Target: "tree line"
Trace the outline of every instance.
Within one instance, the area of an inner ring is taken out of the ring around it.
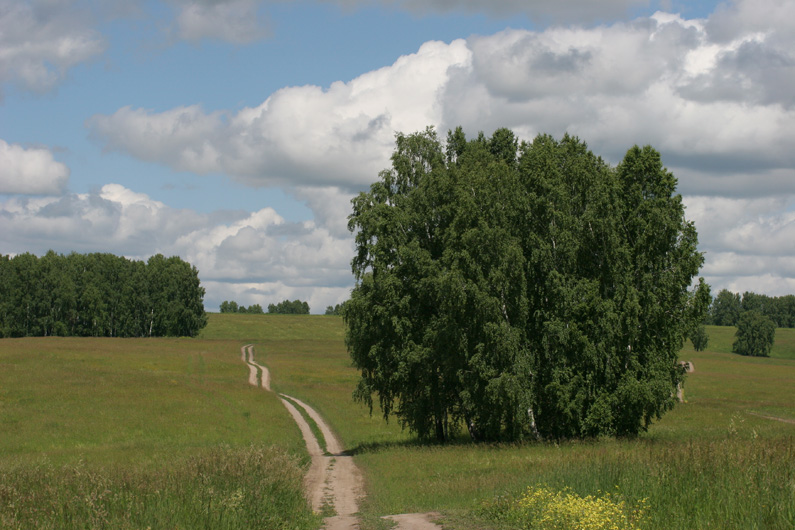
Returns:
[[[121,337],[194,336],[208,323],[203,304],[205,291],[199,281],[197,269],[177,256],[167,258],[160,254],[151,257],[146,262],[133,260],[107,253],[75,254],[64,255],[50,251],[41,257],[28,253],[11,256],[0,255],[0,337],[53,336]]]
[[[354,364],[361,374],[354,396],[372,407],[376,397],[385,417],[394,416],[422,438],[449,439],[461,427],[477,440],[506,440],[637,434],[675,405],[676,387],[684,378],[677,356],[685,340],[703,320],[710,301],[708,286],[702,281],[691,291],[692,282],[703,262],[694,225],[686,220],[675,177],[663,167],[659,153],[650,147],[632,147],[618,166],[611,167],[576,138],[566,135],[560,141],[544,134],[521,144],[508,128],[468,140],[459,127],[442,143],[433,129],[411,135],[397,134],[391,165],[368,190],[354,198],[349,227],[355,234],[356,251],[351,265],[357,283],[342,310],[347,327],[346,342]]]
[[[723,288],[713,300],[706,322],[708,324],[726,326],[737,326],[740,322],[742,315],[747,311],[756,311],[773,321],[775,327],[786,328],[795,328],[795,295],[788,295],[776,297],[748,292],[741,294],[735,293]]]
[[[234,301],[223,301],[220,306],[220,313],[231,313],[254,314],[265,314],[260,304],[254,304],[248,307],[241,305]]]
[[[268,305],[268,314],[310,314],[310,307],[308,303],[297,299],[293,301],[285,300],[276,304],[272,303]],[[242,305],[238,305],[236,301],[225,301],[221,303],[220,310],[221,313],[236,313],[259,314],[264,314],[262,307],[258,304],[254,304],[248,307]]]

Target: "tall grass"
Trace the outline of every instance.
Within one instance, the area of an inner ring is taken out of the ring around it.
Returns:
[[[571,489],[582,496],[596,495],[600,492],[616,492],[632,506],[645,503],[646,512],[642,527],[648,529],[684,529],[703,528],[746,529],[750,528],[785,529],[795,524],[795,445],[793,438],[757,439],[733,435],[722,440],[698,440],[657,443],[652,440],[629,442],[599,443],[563,450],[557,454],[540,451],[545,457],[543,464],[526,467],[525,484],[545,483],[557,490]],[[486,506],[493,505],[498,498],[520,498],[523,490],[515,484],[485,500]],[[490,520],[499,519],[492,510]]]
[[[343,325],[339,318],[299,317],[308,319],[291,325],[298,333],[287,337],[270,328],[278,323],[263,317],[255,334],[253,326],[247,335],[256,343],[258,359],[270,367],[276,388],[308,402],[330,421],[365,473],[368,495],[361,504],[362,528],[380,528],[380,515],[441,509],[450,529],[512,528],[507,522],[487,517],[481,509],[498,499],[520,499],[530,485],[545,484],[557,492],[568,488],[581,498],[617,489],[630,506],[647,498],[647,511],[640,526],[645,529],[742,528],[792,528],[795,524],[795,425],[748,414],[759,413],[795,419],[795,344],[787,330],[777,330],[777,347],[772,358],[758,359],[731,354],[734,328],[710,328],[709,351],[696,352],[688,345],[680,356],[694,363],[695,372],[689,375],[684,389],[687,403],[681,404],[652,426],[649,432],[633,440],[602,439],[555,444],[485,445],[462,440],[446,445],[420,444],[394,423],[385,424],[376,409],[372,418],[368,410],[352,402],[351,393],[358,377],[351,364],[342,340]]]
[[[255,515],[265,528],[280,528],[281,521],[297,521],[295,528],[310,528],[314,523],[306,505],[290,501],[300,489],[301,466],[307,462],[299,431],[274,394],[247,386],[247,367],[240,361],[239,346],[254,342],[257,361],[270,367],[274,389],[310,403],[329,421],[364,472],[368,496],[360,505],[363,529],[381,527],[380,515],[431,510],[442,511],[450,529],[512,528],[512,524],[484,511],[482,507],[522,498],[528,487],[543,484],[553,492],[567,489],[583,498],[617,490],[629,505],[648,499],[642,529],[743,528],[795,528],[795,425],[754,415],[795,419],[795,333],[779,329],[772,358],[749,358],[730,353],[734,329],[711,327],[708,351],[696,352],[688,345],[680,356],[695,363],[685,385],[685,402],[664,416],[646,434],[633,440],[602,439],[551,444],[485,445],[459,440],[447,445],[421,445],[393,422],[387,423],[350,399],[358,376],[344,347],[344,328],[339,317],[252,315],[213,315],[200,340],[128,340],[26,339],[22,341],[0,341],[0,528],[257,528],[248,515],[235,515],[241,495],[252,495],[242,504],[278,504],[282,519],[269,519],[266,510]],[[249,452],[262,453],[263,476],[251,470]],[[265,475],[288,477],[289,486],[268,485]],[[273,499],[246,483],[249,479],[264,482]],[[285,452],[261,447],[278,444]]]
[[[300,431],[274,394],[247,385],[248,368],[240,359],[240,342],[231,340],[30,338],[0,340],[0,528],[22,529],[121,528],[297,528],[317,528],[318,523],[303,495],[301,478],[308,461]]]
[[[132,467],[90,469],[80,462],[58,467],[47,464],[0,470],[0,527],[10,529],[62,529],[66,528],[115,529],[167,528],[174,529],[315,529],[320,522],[307,508],[302,493],[302,470],[293,456],[277,448],[258,446],[234,449],[220,446],[175,463],[159,470],[142,471]]]

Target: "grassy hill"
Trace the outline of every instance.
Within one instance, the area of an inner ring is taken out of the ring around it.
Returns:
[[[0,339],[0,528],[317,528],[317,519],[308,509],[302,495],[302,473],[308,461],[300,433],[275,396],[247,385],[248,369],[240,358],[239,340],[28,338]]]
[[[795,424],[768,418],[795,419],[795,330],[778,330],[771,359],[749,358],[730,353],[734,328],[709,327],[709,351],[695,353],[688,344],[680,356],[696,366],[685,385],[685,400],[637,439],[613,439],[518,445],[471,444],[465,438],[446,446],[419,444],[394,421],[385,424],[380,415],[352,402],[351,393],[358,376],[346,355],[343,323],[339,317],[214,314],[198,339],[0,339],[0,528],[93,528],[316,528],[318,523],[300,497],[301,477],[306,460],[299,432],[275,396],[246,385],[247,369],[240,358],[240,346],[254,342],[257,360],[270,368],[274,388],[310,403],[332,424],[365,473],[369,497],[361,504],[363,529],[384,527],[380,515],[441,509],[450,528],[515,528],[502,509],[533,485],[545,485],[556,492],[568,488],[582,496],[611,491],[630,506],[646,505],[643,529],[739,528],[791,528],[795,517]]]

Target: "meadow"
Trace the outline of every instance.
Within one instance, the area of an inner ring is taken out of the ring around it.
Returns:
[[[506,445],[473,444],[462,438],[447,445],[419,444],[393,420],[386,424],[379,414],[350,400],[357,376],[345,351],[343,323],[339,317],[215,314],[197,339],[3,339],[0,348],[0,528],[318,528],[318,520],[300,499],[300,477],[307,462],[298,430],[274,395],[247,386],[239,346],[254,342],[257,361],[270,367],[273,388],[307,402],[329,421],[364,473],[368,495],[361,505],[362,528],[387,528],[380,515],[439,510],[447,528],[519,528],[508,513],[529,487],[543,486],[553,491],[569,490],[583,497],[607,492],[631,506],[644,506],[641,529],[741,528],[792,528],[795,523],[795,424],[770,418],[795,419],[795,330],[778,329],[771,359],[748,358],[730,353],[734,328],[710,327],[707,352],[695,352],[688,344],[680,357],[695,364],[685,386],[685,400],[638,438]]]
[[[792,528],[795,523],[795,424],[764,418],[757,414],[795,420],[795,330],[779,329],[771,358],[749,358],[730,353],[734,328],[709,327],[710,345],[705,352],[695,352],[688,343],[680,357],[693,363],[695,370],[685,383],[685,403],[680,404],[637,439],[604,439],[559,443],[502,445],[470,443],[464,438],[447,445],[419,444],[393,420],[386,424],[379,414],[351,401],[351,393],[357,377],[345,351],[342,324],[338,317],[312,317],[311,335],[284,337],[280,321],[263,319],[260,328],[250,319],[241,333],[257,345],[258,359],[270,366],[275,390],[304,399],[328,419],[366,474],[368,497],[361,505],[363,528],[385,528],[381,515],[408,512],[441,511],[449,528],[516,528],[511,521],[501,519],[496,506],[508,499],[517,499],[530,487],[541,483],[559,491],[568,487],[583,497],[611,491],[629,504],[646,506],[643,529],[744,528]],[[281,317],[286,325],[292,317]]]
[[[181,339],[29,338],[0,339],[0,528],[258,528],[318,528],[318,519],[307,507],[302,494],[302,475],[308,461],[299,431],[274,395],[246,385],[247,368],[240,358],[239,341]]]

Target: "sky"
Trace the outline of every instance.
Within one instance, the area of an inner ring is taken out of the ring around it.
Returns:
[[[701,273],[716,294],[720,289],[780,295],[795,293],[795,0],[680,1],[676,0],[161,0],[0,0],[0,254],[106,252],[144,260],[154,254],[177,255],[198,267],[208,311],[216,311],[223,300],[266,306],[289,298],[308,301],[314,314],[347,299],[354,282],[349,265],[355,249],[347,224],[351,197],[367,188],[389,164],[396,132],[411,133],[433,126],[443,135],[460,124],[469,136],[507,126],[527,141],[540,133],[577,135],[597,154],[615,165],[632,145],[652,145],[677,178],[689,220],[695,223],[706,262]]]

